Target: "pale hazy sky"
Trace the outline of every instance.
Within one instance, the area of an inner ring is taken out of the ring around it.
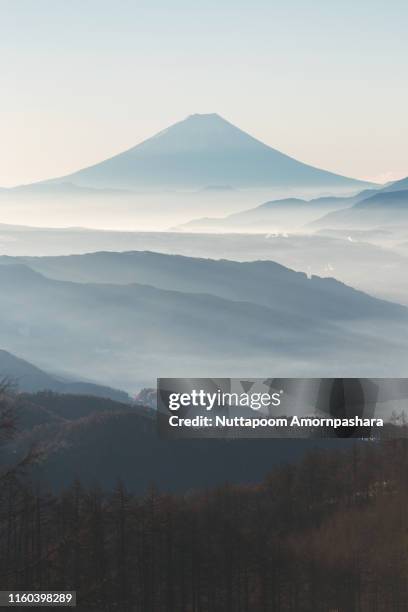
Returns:
[[[305,162],[347,175],[384,181],[408,175],[408,3],[404,0],[253,0],[201,0],[0,0],[0,185],[7,186],[61,175],[101,160],[129,147],[190,114],[215,112],[274,147]]]

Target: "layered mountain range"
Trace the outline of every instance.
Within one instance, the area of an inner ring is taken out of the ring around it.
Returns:
[[[405,307],[371,297],[330,278],[310,277],[271,262],[242,262],[208,260],[147,253],[99,253],[90,255],[62,258],[2,258],[0,268],[2,295],[0,303],[0,330],[3,348],[52,372],[55,366],[71,378],[80,376],[132,392],[143,386],[153,386],[156,376],[190,376],[199,375],[239,376],[255,370],[260,375],[293,375],[318,376],[337,369],[380,376],[390,374],[386,363],[399,364],[402,372],[405,366],[405,333],[408,311]],[[389,360],[374,364],[371,358],[379,343]]]
[[[311,225],[312,228],[334,227],[337,228],[345,227],[356,228],[369,228],[395,226],[402,224],[408,226],[408,189],[394,189],[390,190],[382,190],[375,194],[358,202],[351,207],[344,210],[339,210],[329,213],[314,221]]]
[[[335,197],[329,196],[310,199],[290,198],[269,201],[253,208],[221,217],[202,218],[194,219],[175,228],[183,231],[206,232],[238,232],[305,231],[322,228],[348,228],[353,229],[395,226],[401,223],[408,224],[408,179],[403,179],[381,189],[366,189],[352,196]]]

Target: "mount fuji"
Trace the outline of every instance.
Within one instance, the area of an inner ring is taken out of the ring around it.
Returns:
[[[194,114],[162,131],[132,148],[97,164],[80,170],[68,176],[52,179],[52,183],[68,183],[85,188],[111,189],[152,190],[156,191],[175,190],[274,188],[290,189],[313,188],[351,192],[367,187],[367,183],[319,169],[298,161],[276,150],[256,139],[216,114]]]

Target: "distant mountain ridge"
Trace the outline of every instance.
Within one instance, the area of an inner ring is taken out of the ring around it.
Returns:
[[[403,224],[408,227],[408,189],[397,189],[391,190],[387,188],[358,202],[351,207],[346,209],[329,213],[311,223],[311,227],[327,228],[336,227],[349,227],[353,228],[366,227],[377,227]],[[399,182],[399,187],[403,186],[404,182]]]
[[[49,369],[57,363],[60,371],[79,372],[82,376],[133,392],[145,386],[151,386],[157,376],[211,375],[216,370],[219,376],[237,376],[255,368],[262,376],[271,371],[300,376],[330,375],[333,367],[352,368],[355,375],[389,375],[386,363],[393,363],[393,374],[405,367],[407,308],[371,297],[331,278],[308,277],[272,262],[264,261],[246,263],[223,260],[219,261],[146,253],[104,253],[83,257],[49,258],[1,258],[0,285],[3,289],[0,304],[0,334],[7,349]],[[370,359],[379,341],[389,360],[377,365]]]
[[[175,228],[176,230],[209,232],[213,231],[236,232],[267,232],[277,230],[291,230],[302,227],[306,223],[318,218],[324,213],[349,207],[377,191],[373,189],[367,189],[354,196],[344,197],[319,197],[308,200],[300,198],[288,198],[268,201],[254,208],[219,218],[212,217],[194,219]]]
[[[407,177],[400,179],[391,183],[391,184],[385,186],[381,191],[384,192],[392,192],[396,191],[407,190],[408,188],[408,177]]]
[[[243,301],[268,307],[276,312],[291,313],[301,317],[341,320],[360,317],[407,316],[407,308],[380,300],[348,286],[332,278],[309,277],[303,272],[297,272],[272,261],[237,262],[225,259],[217,260],[140,251],[118,253],[103,252],[57,257],[14,257],[0,256],[0,264],[20,267],[19,274],[37,275],[39,284],[49,279],[71,283],[120,286],[140,285],[146,289],[150,286],[163,291],[180,292],[193,295],[206,294],[228,300]]]
[[[378,193],[374,194],[369,197],[359,201],[352,207],[359,210],[367,208],[372,209],[380,207],[387,206],[393,209],[400,208],[408,212],[408,189],[404,190],[381,191]]]
[[[107,398],[126,403],[130,401],[130,397],[124,392],[105,386],[83,381],[77,382],[55,376],[45,372],[39,368],[24,360],[4,350],[0,350],[0,379],[6,379],[13,385],[17,386],[18,391],[23,392],[54,391],[52,392],[64,393],[88,395]]]
[[[228,185],[229,189],[266,187],[343,189],[349,191],[364,188],[368,183],[316,168],[296,160],[270,147],[236,127],[216,114],[195,114],[173,125],[130,149],[92,166],[82,169],[67,176],[53,179],[47,182],[59,183],[63,182],[90,188],[137,189],[153,189],[198,190]]]
[[[356,213],[366,209],[374,214],[371,220],[377,223],[388,225],[400,221],[393,216],[386,214],[391,210],[398,213],[404,220],[408,210],[408,177],[376,189],[365,189],[355,195],[339,197],[331,196],[319,197],[311,199],[293,198],[287,198],[268,201],[256,207],[222,217],[206,217],[194,219],[175,228],[177,230],[210,232],[215,231],[262,232],[299,229],[307,223],[321,227],[326,223],[346,223],[352,228],[353,221],[359,224],[366,222],[370,224],[369,217],[365,219],[363,214],[361,220]]]

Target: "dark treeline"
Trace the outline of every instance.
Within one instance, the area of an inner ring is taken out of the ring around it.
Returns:
[[[374,446],[370,444],[345,452],[321,451],[309,454],[302,463],[275,469],[263,484],[255,486],[226,486],[209,492],[178,496],[159,494],[152,490],[142,497],[129,496],[121,484],[109,495],[97,490],[84,490],[78,482],[57,497],[31,488],[16,473],[4,476],[1,489],[0,569],[2,589],[77,589],[81,607],[100,610],[193,612],[302,611],[391,611],[406,610],[408,603],[408,520],[407,510],[408,454],[406,443],[395,441]]]
[[[232,486],[180,495],[162,494],[152,488],[143,496],[130,495],[120,481],[111,493],[83,487],[79,481],[60,493],[54,494],[29,481],[30,461],[42,459],[34,454],[0,472],[0,587],[4,590],[77,590],[80,609],[150,612],[325,612],[406,611],[408,606],[408,447],[405,440],[361,443],[348,450],[320,450],[309,453],[301,462],[274,468],[264,482],[258,485]],[[0,417],[0,437],[7,438],[13,435],[12,406],[4,402]]]

